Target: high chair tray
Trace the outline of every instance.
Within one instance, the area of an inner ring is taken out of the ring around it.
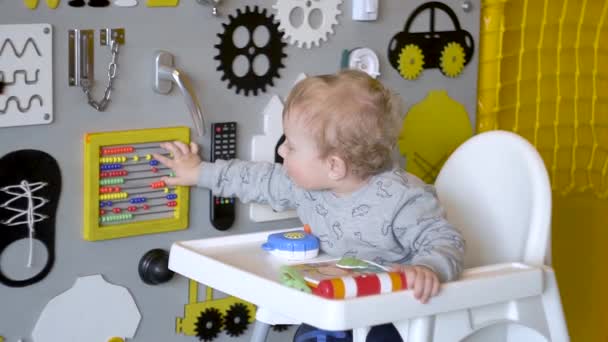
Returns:
[[[279,266],[291,263],[270,254],[261,248],[269,234],[302,228],[295,228],[264,232],[176,242],[171,246],[169,268],[175,272],[230,295],[236,296],[267,310],[293,319],[290,323],[303,322],[327,330],[343,330],[397,321],[532,296],[541,294],[543,289],[543,269],[519,263],[510,263],[467,269],[457,281],[442,284],[440,294],[425,304],[421,304],[414,298],[411,290],[341,300],[327,299],[285,286],[279,280]],[[306,262],[322,261],[329,258],[322,255]]]

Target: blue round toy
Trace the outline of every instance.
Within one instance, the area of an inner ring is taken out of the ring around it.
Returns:
[[[274,255],[289,260],[304,260],[314,258],[318,255],[319,249],[319,241],[317,237],[302,230],[295,231],[291,231],[271,234],[267,237],[267,242],[262,245],[262,248]]]

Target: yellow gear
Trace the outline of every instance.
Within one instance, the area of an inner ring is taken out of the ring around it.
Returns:
[[[461,73],[464,68],[465,64],[465,54],[464,49],[459,43],[453,42],[449,42],[443,49],[441,53],[440,62],[440,66],[441,70],[446,76],[451,77],[457,77]]]
[[[401,51],[399,57],[399,72],[405,79],[412,80],[417,78],[423,70],[424,62],[424,56],[421,49],[417,45],[413,44],[407,44]]]

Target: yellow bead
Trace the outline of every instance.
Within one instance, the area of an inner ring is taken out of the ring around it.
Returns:
[[[135,162],[139,160],[139,156],[135,155],[135,157],[134,155],[132,159],[134,160],[132,161],[136,161]]]
[[[146,160],[151,160],[152,159],[152,155],[150,154],[146,154]]]

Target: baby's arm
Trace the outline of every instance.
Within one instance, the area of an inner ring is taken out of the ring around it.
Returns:
[[[295,190],[292,182],[280,165],[266,162],[247,162],[234,159],[229,161],[219,160],[213,163],[202,162],[198,154],[198,147],[195,143],[188,146],[180,142],[162,143],[162,147],[172,152],[173,160],[159,155],[154,155],[155,158],[175,172],[175,177],[166,178],[162,179],[169,185],[196,185],[211,189],[215,195],[225,197],[237,196],[242,202],[254,202],[268,204],[276,210],[282,210],[295,207]]]
[[[444,216],[444,212],[437,198],[433,187],[429,185],[412,190],[404,199],[403,205],[397,212],[392,226],[395,235],[403,246],[411,251],[411,256],[406,265],[399,265],[399,268],[406,272],[406,278],[409,272],[412,279],[408,278],[409,288],[413,287],[415,296],[424,302],[429,296],[434,295],[438,292],[438,281],[444,282],[456,279],[462,270],[464,255],[464,241],[460,232],[447,222]]]

